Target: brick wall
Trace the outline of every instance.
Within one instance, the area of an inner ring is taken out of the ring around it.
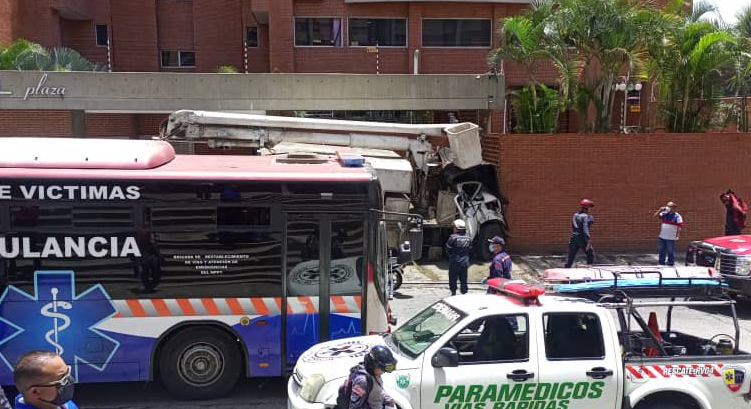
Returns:
[[[60,19],[61,35],[61,45],[67,47],[72,48],[77,51],[84,57],[90,61],[94,62],[106,67],[107,63],[107,50],[106,46],[97,46],[96,42],[95,27],[95,22],[92,20],[68,20]]]
[[[72,128],[71,115],[70,111],[36,110],[0,110],[0,136],[72,136]]]
[[[20,0],[0,0],[0,45],[9,45],[16,37],[16,26],[19,19],[18,2]]]
[[[132,137],[138,135],[138,127],[137,116],[132,114],[96,114],[89,113],[85,114],[86,132],[87,136],[96,137]]]
[[[242,26],[242,9],[240,0],[192,0],[193,6],[196,54],[196,70],[200,72],[214,72],[218,66],[231,65],[239,68],[243,66],[243,41],[245,34],[245,30]]]
[[[499,174],[504,195],[510,200],[507,216],[511,227],[510,242],[514,252],[529,252],[564,251],[570,227],[571,216],[577,209],[579,200],[585,196],[595,201],[593,239],[595,248],[601,250],[656,250],[659,223],[652,216],[656,209],[670,200],[677,202],[679,211],[687,223],[677,248],[681,251],[693,240],[721,235],[724,230],[724,209],[718,201],[718,194],[731,186],[742,197],[751,199],[751,181],[741,169],[745,169],[751,146],[751,134],[691,134],[583,135],[575,134],[487,136],[483,138],[487,159],[500,162]]]
[[[293,0],[272,0],[269,4],[269,23],[268,27],[269,49],[269,66],[270,72],[285,72],[283,73],[295,72],[294,59],[294,42],[293,23],[291,17],[293,14]]]
[[[157,23],[156,2],[152,0],[131,0],[127,1],[111,1],[112,25],[112,42],[114,49],[114,71],[153,72],[159,71],[160,63],[157,42]]]
[[[158,43],[161,50],[193,51],[195,49],[194,36],[194,23],[193,2],[187,1],[163,1],[157,3],[157,9],[159,25],[158,32]]]

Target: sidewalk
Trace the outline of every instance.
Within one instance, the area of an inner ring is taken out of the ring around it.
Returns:
[[[520,279],[530,282],[538,282],[544,270],[550,268],[563,267],[566,260],[566,255],[530,255],[516,256],[512,255],[513,268],[512,275],[514,279]],[[404,283],[427,284],[448,284],[448,260],[438,262],[428,262],[404,266]],[[658,254],[654,253],[638,253],[628,254],[606,253],[597,253],[595,261],[599,265],[657,265]],[[478,263],[469,266],[469,282],[479,284],[482,279],[488,275],[489,263]],[[580,254],[573,267],[586,267],[584,255]],[[676,265],[683,265],[685,260],[685,254],[679,252],[676,256]]]

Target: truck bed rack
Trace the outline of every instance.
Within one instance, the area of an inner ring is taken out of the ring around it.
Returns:
[[[596,301],[607,299],[617,302],[629,299],[657,298],[712,299],[730,299],[728,293],[728,285],[719,277],[694,277],[678,278],[674,277],[664,278],[659,270],[651,272],[640,271],[636,272],[614,272],[614,279],[555,286],[556,291],[563,294],[573,294]],[[654,274],[655,278],[631,278],[627,276],[642,276],[646,274]]]

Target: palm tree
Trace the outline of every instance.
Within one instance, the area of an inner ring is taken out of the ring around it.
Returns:
[[[503,60],[510,60],[520,65],[525,71],[529,79],[528,86],[518,92],[512,93],[513,104],[518,113],[520,109],[528,112],[525,116],[529,119],[529,123],[521,123],[516,132],[534,133],[539,132],[551,132],[556,128],[558,114],[549,109],[554,105],[559,112],[568,107],[571,93],[581,74],[581,64],[574,58],[569,58],[566,48],[550,42],[546,30],[548,16],[555,11],[556,4],[555,0],[534,0],[528,10],[523,15],[505,18],[498,33],[502,46],[490,53],[489,64],[494,67]],[[548,62],[554,65],[558,71],[558,96],[539,81],[536,75],[539,64]],[[552,131],[549,122],[551,118],[553,122]],[[541,126],[542,122],[548,125]]]
[[[643,67],[648,55],[648,43],[654,29],[661,26],[658,16],[651,8],[623,0],[561,0],[559,8],[550,17],[546,29],[554,39],[552,43],[575,50],[575,54],[582,66],[583,74],[574,96],[575,106],[584,119],[585,131],[609,132],[611,128],[615,93],[614,85],[623,73],[629,77],[644,78]],[[592,121],[586,116],[590,106],[594,107],[595,117]]]
[[[51,50],[46,49],[40,45],[24,39],[18,39],[6,48],[0,47],[0,69],[9,70],[28,70],[51,71],[97,71],[101,69],[99,65],[91,62],[82,56],[76,50],[65,47],[56,47]]]
[[[573,105],[582,117],[582,124],[585,132],[607,132],[611,129],[615,90],[613,86],[621,73],[626,73],[630,76],[641,77],[645,74],[642,68],[647,58],[648,43],[654,30],[662,25],[660,14],[651,9],[626,0],[538,0],[525,15],[504,20],[500,36],[502,46],[492,54],[491,62],[506,58],[520,63],[528,69],[531,84],[537,84],[533,69],[536,63],[543,60],[553,64],[558,72],[558,83],[563,101],[562,107]],[[591,120],[588,113],[593,106],[596,116]]]
[[[664,105],[665,125],[671,132],[700,132],[706,130],[712,118],[716,105],[716,97],[721,96],[727,79],[724,72],[735,67],[738,60],[737,43],[732,33],[719,27],[717,22],[701,20],[701,15],[714,9],[704,3],[698,3],[690,14],[684,11],[674,15],[670,8],[665,12],[672,21],[678,21],[662,37],[659,45],[653,47],[651,54],[650,68],[653,78],[660,83],[660,97]]]

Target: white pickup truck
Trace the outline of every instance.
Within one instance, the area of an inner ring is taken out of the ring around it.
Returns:
[[[725,294],[723,285],[671,286],[661,279],[656,289],[650,286],[596,293],[599,303],[581,297],[544,295],[542,289],[515,282],[498,280],[493,286],[504,291],[499,294],[470,294],[446,298],[420,312],[391,334],[346,339],[319,344],[302,354],[288,383],[288,409],[322,409],[334,407],[338,391],[351,367],[358,363],[374,344],[384,344],[392,350],[398,361],[396,370],[383,376],[384,387],[401,409],[715,409],[750,408],[751,355],[738,350],[739,334],[733,301]],[[728,307],[735,325],[735,336],[719,334],[714,337],[700,337],[671,329],[671,313],[676,306]],[[667,313],[661,322],[668,327],[661,331],[655,313],[646,322],[637,311],[645,309]]]

